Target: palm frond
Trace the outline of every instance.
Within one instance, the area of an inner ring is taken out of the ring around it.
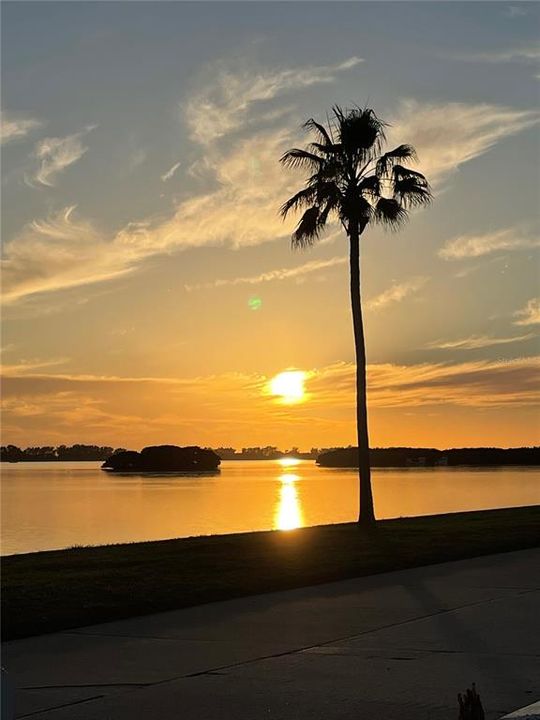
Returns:
[[[292,168],[304,167],[317,168],[324,162],[324,159],[317,155],[306,150],[298,148],[294,148],[284,153],[280,160],[280,161],[284,166]]]
[[[427,184],[427,180],[422,173],[415,171],[410,168],[405,167],[399,164],[395,164],[392,169],[392,173],[395,180],[396,180],[408,177],[413,177]]]
[[[376,175],[372,175],[363,178],[359,184],[357,189],[361,192],[366,192],[375,196],[380,194],[381,186],[379,177]]]
[[[360,153],[363,157],[370,149],[377,153],[385,138],[385,134],[384,130],[385,124],[371,109],[366,109],[354,108],[344,113],[340,106],[334,106],[334,112],[339,128],[339,133],[340,141],[347,150],[354,153]]]
[[[407,176],[394,181],[394,193],[395,197],[403,207],[408,208],[416,207],[429,204],[433,198],[428,184],[424,177]]]
[[[325,202],[331,201],[336,204],[341,201],[341,192],[336,183],[331,180],[329,181],[322,180],[315,186],[316,194],[317,204],[321,205]]]
[[[291,212],[301,210],[303,214],[292,236],[293,247],[308,247],[317,240],[331,213],[336,213],[347,232],[354,225],[364,229],[369,222],[376,222],[396,230],[407,218],[410,209],[429,203],[432,198],[431,190],[425,176],[409,167],[409,163],[417,159],[414,146],[403,144],[383,154],[382,145],[385,140],[385,124],[370,108],[345,109],[338,105],[332,107],[332,114],[324,125],[310,118],[303,127],[313,133],[312,141],[304,148],[291,148],[281,158],[281,164],[291,168],[301,168],[307,172],[303,188],[284,203],[279,211],[284,218]]]
[[[331,212],[336,211],[339,215],[342,203],[342,197],[338,187],[331,183],[332,187],[326,188],[324,194],[320,198],[319,203],[322,208],[319,215],[318,224],[322,230],[326,224],[328,217]]]
[[[407,219],[408,215],[407,211],[396,199],[388,198],[380,198],[375,206],[374,217],[375,221],[391,229],[396,229]]]
[[[376,171],[379,176],[386,175],[394,164],[394,161],[401,160],[402,162],[413,161],[417,161],[416,149],[412,146],[407,144],[403,144],[382,155],[377,162],[377,167]]]
[[[329,133],[325,127],[321,124],[317,122],[312,118],[304,123],[303,128],[308,131],[313,131],[323,141],[325,145],[332,145],[333,143]]]
[[[312,204],[317,197],[317,186],[309,186],[302,189],[286,201],[280,208],[280,214],[284,219],[291,211],[295,211]]]
[[[340,203],[339,212],[340,218],[345,225],[351,222],[360,222],[365,225],[372,219],[373,211],[372,203],[362,196],[358,192],[355,188],[351,188],[345,195]]]
[[[331,154],[335,155],[342,151],[342,147],[340,143],[325,144],[314,142],[309,145],[315,153],[319,152],[325,155],[329,155]]]
[[[291,240],[293,248],[303,248],[311,246],[319,237],[322,227],[319,222],[320,211],[318,206],[314,206],[309,208],[305,211],[292,236]]]

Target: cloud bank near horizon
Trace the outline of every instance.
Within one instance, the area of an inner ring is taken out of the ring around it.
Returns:
[[[37,429],[51,441],[73,436],[73,428],[84,427],[88,436],[117,437],[134,442],[136,437],[187,438],[191,441],[214,443],[221,437],[225,443],[231,432],[246,436],[246,442],[255,442],[254,427],[271,428],[275,434],[297,427],[302,433],[347,432],[354,426],[355,372],[353,363],[340,362],[309,371],[306,383],[307,401],[292,408],[281,405],[265,393],[268,377],[257,374],[234,373],[188,378],[116,377],[45,373],[38,367],[11,366],[4,369],[3,409],[5,420],[4,433],[9,442],[20,442],[25,433]],[[506,361],[479,361],[459,363],[421,363],[416,365],[372,364],[368,366],[369,404],[372,412],[411,411],[449,411],[453,408],[469,408],[470,412],[530,407],[533,411],[539,395],[537,380],[540,358],[529,357]]]

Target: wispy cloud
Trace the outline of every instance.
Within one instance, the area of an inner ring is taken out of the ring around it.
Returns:
[[[349,260],[345,257],[338,256],[325,260],[320,260],[310,261],[302,265],[291,268],[283,268],[267,271],[256,275],[250,276],[227,279],[217,279],[212,282],[193,285],[185,285],[185,289],[189,291],[199,289],[206,289],[214,287],[231,286],[240,285],[244,284],[253,285],[267,282],[294,279],[326,269],[340,265],[346,264]]]
[[[34,374],[37,371],[42,371],[47,368],[56,367],[60,365],[63,365],[69,361],[69,358],[63,357],[65,358],[53,358],[48,360],[34,359],[22,359],[16,364],[8,364],[2,363],[1,368],[2,375],[13,377],[26,376],[30,374]]]
[[[71,206],[45,219],[31,221],[18,235],[5,245],[2,267],[4,302],[9,303],[37,293],[83,285],[116,277],[128,271],[134,260],[134,255],[129,249],[112,244],[89,222],[75,217],[75,207]]]
[[[292,221],[283,223],[276,210],[290,191],[291,178],[283,172],[276,161],[290,141],[289,135],[283,131],[262,134],[240,141],[227,153],[216,157],[215,176],[218,187],[214,191],[194,196],[178,204],[172,216],[163,220],[130,223],[115,234],[101,233],[91,222],[78,218],[73,208],[68,208],[45,219],[32,221],[15,237],[6,243],[2,266],[4,270],[3,292],[5,300],[13,302],[31,294],[63,289],[110,279],[133,270],[146,258],[168,252],[203,246],[227,246],[235,249],[259,244],[288,236],[292,229]]]
[[[181,161],[178,161],[169,168],[165,173],[160,176],[162,182],[166,182],[170,180],[174,176],[181,165]]]
[[[406,298],[414,294],[426,284],[427,278],[422,276],[418,276],[404,282],[394,284],[377,296],[367,301],[366,308],[373,310],[380,310],[385,308],[389,305],[400,302]]]
[[[540,240],[522,234],[518,229],[509,228],[493,232],[476,235],[464,235],[446,241],[444,245],[439,251],[439,256],[446,260],[459,260],[467,258],[475,258],[499,251],[509,251],[539,247]]]
[[[414,100],[406,100],[401,105],[393,120],[390,138],[394,143],[407,142],[415,146],[418,152],[421,170],[434,183],[439,183],[463,164],[470,161],[486,152],[502,139],[533,126],[540,120],[540,112],[528,110],[517,110],[513,108],[486,104],[446,103],[437,104],[421,103]]]
[[[60,138],[56,137],[45,138],[36,144],[33,155],[39,165],[34,173],[26,178],[29,185],[33,186],[37,184],[50,187],[54,186],[57,176],[67,168],[79,160],[87,152],[88,148],[82,141],[83,137],[97,126],[92,125],[77,133]]]
[[[1,135],[1,144],[6,144],[23,138],[27,135],[34,129],[42,125],[38,120],[21,115],[3,111],[0,114]]]
[[[495,337],[484,335],[473,335],[462,339],[446,341],[440,340],[427,344],[426,347],[430,349],[445,349],[472,350],[490,347],[500,345],[511,344],[528,340],[534,337],[533,332],[525,335],[508,337]]]
[[[540,46],[535,46],[531,45],[487,52],[467,54],[461,54],[454,59],[464,61],[481,63],[500,64],[507,64],[511,63],[525,67],[537,67],[540,62]],[[506,17],[514,19],[526,15],[527,11],[520,6],[512,6],[507,9]],[[534,77],[539,78],[538,74]]]
[[[512,405],[534,405],[540,394],[537,380],[540,358],[528,357],[502,361],[482,361],[459,363],[424,363],[411,365],[373,364],[368,366],[368,393],[370,407],[407,407],[438,405],[452,405],[476,407],[490,407]],[[324,404],[329,403],[354,405],[354,365],[347,363],[338,363],[314,372],[307,388],[312,394],[312,402]]]
[[[128,224],[117,232],[102,233],[91,221],[78,219],[72,209],[31,223],[6,244],[4,265],[7,271],[3,288],[5,296],[11,302],[36,294],[107,280],[135,270],[145,259],[155,255],[204,246],[247,247],[288,237],[294,225],[294,218],[282,223],[276,211],[282,202],[297,189],[298,175],[284,172],[277,161],[285,149],[299,141],[288,125],[290,118],[282,118],[281,125],[269,127],[248,123],[261,109],[262,99],[320,82],[327,82],[360,63],[357,57],[336,65],[251,73],[244,71],[234,74],[229,70],[185,105],[187,120],[202,146],[197,168],[203,168],[207,190],[180,201],[168,217]],[[482,105],[447,104],[424,105],[410,101],[401,106],[394,132],[399,134],[396,140],[416,143],[421,156],[421,166],[431,179],[442,177],[490,147],[499,139],[532,124],[534,113]],[[194,108],[204,106],[201,97],[209,97],[208,128],[198,123]],[[210,141],[243,126],[245,135],[231,137],[224,147]],[[374,305],[381,307],[402,297],[398,288]],[[79,136],[67,158],[73,158],[86,150]],[[44,180],[51,183],[55,177],[46,168]],[[266,88],[260,78],[269,82]]]
[[[514,315],[517,319],[513,324],[524,326],[526,326],[540,323],[540,298],[532,298],[526,303],[525,307],[515,312]]]
[[[143,148],[138,148],[133,151],[129,159],[128,164],[128,172],[132,172],[146,162],[148,156],[147,151]]]
[[[248,112],[255,104],[270,100],[286,92],[319,84],[332,82],[338,73],[351,69],[364,61],[360,58],[352,57],[336,65],[318,66],[311,66],[278,70],[256,70],[250,68],[234,71],[222,67],[217,70],[212,69],[216,79],[191,98],[185,105],[185,117],[193,140],[204,145],[211,143],[232,131],[236,131],[248,123]]]
[[[507,264],[507,255],[504,254],[500,255],[494,255],[487,259],[485,257],[478,261],[467,265],[460,265],[458,270],[455,271],[454,276],[456,278],[465,278],[478,271],[486,269],[489,266],[502,266],[496,271],[503,273]]]
[[[528,8],[524,7],[524,2],[519,5],[511,5],[506,8],[505,9],[503,14],[507,17],[512,19],[525,16],[528,14]]]
[[[536,46],[527,46],[529,47],[511,48],[506,50],[472,54],[469,55],[465,54],[458,56],[463,60],[484,62],[493,63],[501,63],[519,61],[529,63],[534,63],[540,61],[540,47]],[[519,16],[514,13],[513,17]]]

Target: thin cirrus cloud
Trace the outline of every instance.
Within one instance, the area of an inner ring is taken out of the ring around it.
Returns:
[[[1,144],[4,145],[23,138],[27,136],[31,131],[41,126],[41,122],[35,119],[18,114],[2,111],[0,115],[1,136]]]
[[[89,148],[82,141],[84,136],[97,127],[96,125],[89,125],[82,131],[63,137],[49,137],[41,140],[35,145],[33,156],[37,163],[37,167],[32,174],[28,174],[25,178],[28,185],[33,186],[39,185],[53,187],[59,174],[82,158]]]
[[[179,161],[175,163],[165,172],[165,173],[160,176],[160,178],[162,182],[166,182],[173,178],[177,171],[180,167],[181,166],[181,162]]]
[[[42,371],[46,368],[55,367],[67,363],[70,358],[65,357],[63,358],[52,358],[48,360],[35,359],[27,360],[22,360],[17,364],[10,365],[3,363],[1,366],[1,373],[7,376],[14,377],[25,376],[36,371]]]
[[[524,5],[515,6],[512,5],[504,9],[504,16],[512,19],[526,16],[529,10],[522,6]]]
[[[527,303],[524,308],[520,309],[513,314],[517,318],[514,322],[515,325],[527,326],[529,325],[540,324],[540,298],[532,298]]]
[[[26,225],[21,232],[6,244],[2,262],[4,301],[13,303],[35,293],[48,292],[107,280],[135,270],[145,258],[172,251],[204,246],[228,246],[235,249],[256,245],[288,236],[293,228],[291,222],[283,222],[276,211],[288,193],[290,179],[276,161],[291,139],[283,131],[244,139],[217,164],[216,175],[219,185],[218,190],[194,196],[180,203],[171,217],[160,222],[146,222],[130,223],[115,234],[99,231],[92,223],[77,216],[75,208],[69,207],[43,220],[36,220]],[[257,165],[253,164],[252,157],[257,157]]]
[[[472,54],[463,54],[459,56],[459,59],[470,61],[486,62],[491,63],[502,63],[518,61],[529,63],[540,61],[540,46],[527,46],[529,47],[511,48],[506,50]],[[515,13],[513,17],[518,17]]]
[[[512,108],[482,103],[442,103],[438,104],[420,103],[414,100],[406,100],[401,103],[393,120],[389,139],[396,144],[403,142],[411,143],[418,152],[422,172],[436,185],[441,183],[450,174],[458,170],[461,165],[482,155],[502,139],[534,126],[540,119],[540,114],[535,110],[520,110]]]
[[[285,199],[297,189],[300,175],[284,172],[277,161],[285,149],[298,142],[297,132],[290,129],[290,115],[281,115],[281,125],[266,128],[253,121],[261,114],[261,100],[275,98],[290,90],[301,90],[317,83],[327,83],[360,63],[360,58],[352,58],[336,65],[262,71],[258,74],[228,71],[184,103],[185,119],[201,151],[200,162],[213,186],[212,190],[192,195],[178,203],[169,217],[128,224],[118,232],[99,231],[90,220],[79,219],[69,208],[46,219],[32,222],[6,244],[4,266],[8,271],[3,288],[5,299],[15,302],[33,294],[104,281],[135,270],[149,257],[199,246],[225,246],[237,249],[286,238],[292,230],[294,219],[282,222],[276,211]],[[441,181],[465,163],[481,155],[502,139],[529,127],[537,121],[537,113],[490,105],[455,103],[427,104],[409,100],[400,104],[393,119],[391,142],[410,142],[418,147],[422,169],[431,180]],[[87,151],[78,132],[59,155],[63,160],[49,159],[38,172],[42,182],[53,183],[56,175]],[[212,142],[237,128],[243,128],[244,136],[232,135],[225,146]],[[388,295],[378,307],[396,300]],[[260,77],[269,81],[266,88]]]
[[[417,293],[420,289],[424,287],[428,280],[425,276],[419,276],[407,281],[394,284],[377,296],[370,299],[366,302],[366,307],[371,310],[380,310],[384,309],[390,305],[398,303],[408,297]]]
[[[510,405],[534,405],[540,394],[537,381],[537,376],[540,360],[537,356],[504,361],[484,360],[460,363],[424,363],[409,365],[386,363],[368,365],[368,390],[370,407],[407,407],[435,405],[449,405],[487,407]],[[315,372],[307,385],[315,403],[354,404],[354,365],[349,363],[338,363]]]
[[[187,291],[217,287],[242,285],[244,284],[253,285],[267,282],[278,281],[301,278],[320,271],[348,263],[348,258],[340,256],[336,256],[327,260],[318,260],[310,261],[302,265],[291,268],[281,268],[268,271],[256,275],[226,279],[218,279],[212,282],[184,286]]]
[[[439,349],[444,350],[448,349],[465,350],[472,350],[526,341],[534,337],[534,333],[529,334],[509,337],[495,337],[484,335],[473,335],[462,339],[446,341],[441,340],[430,343],[425,346],[429,349]]]
[[[509,251],[535,248],[540,246],[540,241],[523,234],[518,229],[508,228],[497,231],[474,235],[464,235],[446,241],[444,245],[439,251],[439,256],[446,260],[459,260],[484,256],[499,251]]]
[[[25,226],[19,235],[6,245],[2,261],[3,293],[4,303],[11,303],[37,293],[63,289],[113,278],[130,270],[132,258],[128,249],[112,244],[89,222],[75,217],[76,208],[71,206],[43,220],[35,220]]]
[[[511,63],[528,67],[533,66],[538,66],[540,59],[540,46],[527,46],[529,47],[511,48],[506,50],[472,54],[462,54],[456,59],[472,62],[499,64],[506,64]],[[519,12],[520,8],[510,8],[507,17],[515,18],[525,14]],[[540,74],[535,74],[536,79],[540,79]]]
[[[352,57],[335,65],[299,67],[291,69],[254,71],[248,68],[235,72],[223,67],[217,71],[217,78],[206,86],[203,90],[193,95],[185,105],[184,115],[193,140],[204,145],[211,143],[227,134],[240,128],[248,122],[249,112],[253,106],[264,101],[268,101],[288,91],[301,89],[317,84],[334,82],[338,73],[354,68],[364,61],[358,57]]]

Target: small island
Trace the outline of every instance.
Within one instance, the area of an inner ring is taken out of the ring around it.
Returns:
[[[217,471],[221,461],[218,455],[211,450],[201,448],[197,446],[181,447],[170,445],[145,447],[141,452],[122,450],[111,455],[102,465],[100,469],[111,472],[200,472]]]

